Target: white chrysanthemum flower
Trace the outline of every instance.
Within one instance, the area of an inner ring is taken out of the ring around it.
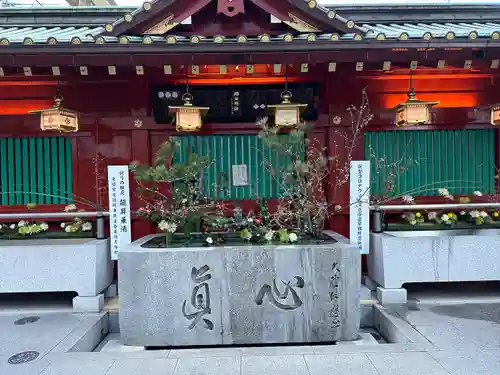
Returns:
[[[162,231],[167,231],[167,229],[169,225],[170,224],[165,221],[166,220],[161,220],[158,224],[158,228]]]
[[[11,224],[10,227],[10,229],[15,229],[16,228],[16,224]]]
[[[92,229],[92,224],[89,222],[84,222],[82,225],[82,231],[91,231]]]
[[[466,215],[466,212],[465,211],[461,211],[460,214],[462,216]]]
[[[49,226],[47,223],[42,223],[40,224],[40,228],[43,232],[44,231],[48,230]]]
[[[451,221],[450,220],[450,217],[446,214],[445,214],[441,216],[441,220],[446,223],[447,222]]]
[[[291,241],[292,243],[297,241],[298,239],[298,238],[297,234],[293,233],[290,233],[289,236],[290,243]]]
[[[416,225],[417,224],[416,220],[411,220],[409,223],[412,225]]]
[[[479,217],[480,213],[479,215],[479,211],[475,210],[473,210],[469,212],[469,214],[472,218],[476,218]]]
[[[483,194],[479,191],[475,191],[474,190],[473,195],[478,196],[482,196]]]
[[[482,210],[479,214],[479,216],[482,216],[480,217],[485,218],[489,216],[487,212],[483,211]]]
[[[450,196],[450,193],[448,189],[444,188],[439,188],[438,191],[439,195],[446,197],[446,196]]]
[[[404,195],[403,197],[402,195],[402,200],[406,203],[414,203],[414,198],[410,195]]]
[[[71,225],[67,225],[66,227],[65,225],[65,229],[64,227],[65,232],[70,233],[72,229]]]
[[[213,239],[211,237],[207,237],[205,240],[206,243],[209,244],[213,244]]]
[[[429,220],[433,220],[437,219],[438,214],[436,213],[438,212],[429,212],[428,214],[428,218]]]
[[[26,222],[22,220],[18,222],[18,227],[21,227],[25,225],[26,223]]]
[[[60,227],[64,229],[67,225],[65,222],[62,222],[60,225]]]
[[[177,229],[177,224],[173,222],[169,222],[171,223],[167,223],[167,229],[166,227],[167,232],[171,233],[175,233],[175,232]]]
[[[75,204],[71,204],[67,205],[64,209],[65,212],[68,212],[75,211],[77,208]]]
[[[269,242],[273,240],[275,233],[275,232],[271,230],[266,233],[264,237],[265,237],[266,241],[270,241]]]

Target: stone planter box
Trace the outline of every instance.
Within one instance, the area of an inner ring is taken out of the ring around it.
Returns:
[[[98,311],[103,307],[104,299],[101,293],[111,284],[113,276],[113,263],[110,258],[109,239],[26,239],[24,240],[0,240],[0,293],[53,292],[73,291],[79,294],[73,301],[74,312],[89,312]]]
[[[357,339],[360,321],[359,289],[360,285],[360,257],[358,249],[341,236],[328,233],[339,242],[319,245],[199,247],[195,248],[146,248],[141,246],[158,235],[146,236],[120,251],[119,268],[120,314],[120,333],[124,344],[140,346],[172,346],[283,343],[324,342]]]
[[[500,231],[496,229],[462,229],[460,230],[423,231],[411,231],[372,233],[370,241],[370,254],[368,258],[368,269],[370,278],[381,286],[378,291],[379,300],[383,300],[387,303],[406,303],[406,290],[400,288],[404,283],[421,282],[481,281],[500,280]]]

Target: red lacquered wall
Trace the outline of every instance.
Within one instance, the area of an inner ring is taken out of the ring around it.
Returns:
[[[90,78],[74,77],[61,84],[61,91],[65,99],[64,105],[81,113],[81,132],[70,134],[73,144],[73,186],[74,194],[95,202],[107,200],[106,190],[97,190],[95,156],[99,154],[100,162],[97,169],[102,179],[106,180],[106,165],[127,164],[135,160],[149,164],[159,144],[176,131],[172,125],[156,125],[150,115],[150,84],[167,83],[166,77],[145,77],[130,76],[112,79],[104,75]],[[320,73],[328,70],[318,67],[299,79],[319,81],[323,84],[319,100],[321,116],[315,125],[314,135],[327,149],[330,154],[340,149],[339,159],[345,160],[344,141],[338,131],[349,131],[351,124],[346,108],[350,105],[360,105],[362,88],[367,87],[370,104],[374,117],[366,131],[395,129],[393,115],[387,110],[406,98],[409,75],[366,72],[340,72],[336,74]],[[413,77],[418,99],[436,100],[441,102],[433,111],[433,125],[421,128],[426,129],[481,128],[490,126],[487,111],[473,111],[477,107],[500,102],[500,96],[489,73],[473,74],[454,74],[434,72],[424,73]],[[41,136],[37,116],[26,114],[31,110],[51,105],[51,97],[55,91],[55,82],[38,79],[36,85],[21,85],[0,83],[0,137]],[[230,128],[232,133],[257,133],[258,129],[252,124],[238,124],[219,126],[215,124],[205,124],[202,134],[225,134]],[[344,235],[349,235],[349,219],[345,211],[331,217],[327,223],[330,228]],[[330,202],[342,205],[348,204],[348,185],[329,195]],[[133,220],[133,235],[134,239],[151,232],[153,228],[148,223]],[[355,159],[363,159],[363,141],[361,137],[353,155]],[[36,208],[40,210],[61,210],[62,207],[47,206]],[[4,207],[0,211],[24,210],[24,207]],[[141,204],[134,196],[132,202],[133,209],[137,209]],[[334,116],[340,116],[340,123],[333,123]]]

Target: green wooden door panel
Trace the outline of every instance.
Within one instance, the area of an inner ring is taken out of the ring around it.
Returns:
[[[53,137],[33,138],[16,138],[0,139],[0,205],[24,205],[29,203],[42,204],[51,204],[55,203],[66,204],[72,202],[72,157],[71,140],[63,137]]]
[[[180,144],[180,153],[175,158],[174,162],[185,162],[190,151],[202,156],[208,156],[211,163],[203,177],[204,191],[215,199],[237,200],[263,198],[277,198],[283,194],[282,173],[280,173],[289,163],[286,157],[281,156],[264,145],[257,135],[217,135],[209,136],[188,135],[176,137]],[[248,186],[232,186],[232,165],[243,165],[247,166]],[[225,194],[220,188],[225,179],[228,190]],[[265,160],[273,166],[271,168],[265,167]],[[275,174],[270,172],[275,170]]]
[[[470,194],[477,189],[486,194],[494,192],[495,184],[495,164],[494,129],[476,129],[478,130],[410,131],[393,131],[367,132],[364,137],[365,153],[365,159],[371,161],[372,184],[371,190],[373,195],[395,195],[408,194],[416,196],[431,196],[438,195],[437,188],[447,188],[454,194]],[[391,174],[395,176],[395,191],[391,194],[387,194],[386,184]]]

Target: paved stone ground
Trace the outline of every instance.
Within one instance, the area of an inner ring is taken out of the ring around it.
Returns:
[[[330,375],[496,375],[500,375],[500,304],[470,304],[466,305],[449,305],[402,309],[395,311],[435,345],[430,349],[423,350],[410,344],[353,345],[216,349],[199,349],[160,351],[113,351],[93,353],[64,353],[57,349],[59,344],[51,346],[50,342],[61,342],[63,335],[68,336],[78,326],[89,320],[92,316],[56,314],[50,318],[52,322],[48,328],[48,319],[23,326],[15,326],[11,315],[0,316],[0,375],[220,375]],[[18,350],[42,350],[39,359],[26,364],[12,365],[7,363],[7,358]]]

